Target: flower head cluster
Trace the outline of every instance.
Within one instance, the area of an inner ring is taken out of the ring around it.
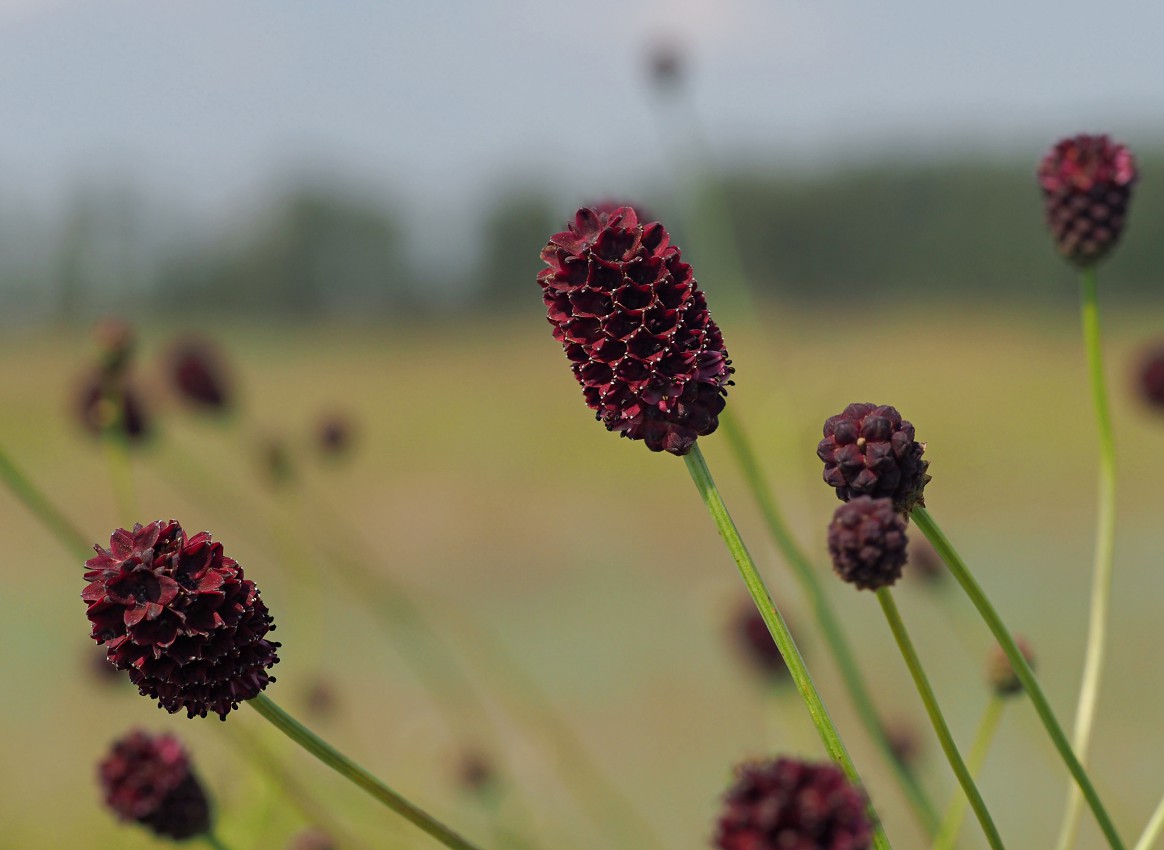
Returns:
[[[907,556],[906,519],[896,510],[891,499],[860,496],[838,507],[828,528],[828,548],[835,571],[844,580],[860,588],[873,590],[893,584],[901,575]]]
[[[1088,267],[1102,259],[1114,246],[1122,235],[1133,186],[1138,176],[1135,160],[1129,149],[1104,135],[1082,134],[1059,141],[1044,157],[1037,170],[1037,177],[1044,199],[1046,220],[1059,252],[1078,267]]]
[[[588,405],[607,428],[631,439],[643,439],[650,450],[685,455],[698,437],[715,431],[732,371],[720,330],[710,316],[704,296],[663,226],[656,222],[642,223],[633,207],[621,207],[611,212],[581,208],[567,230],[554,235],[540,255],[549,267],[537,275],[555,337],[562,345]]]
[[[835,489],[842,502],[862,495],[891,498],[897,511],[907,513],[916,505],[924,505],[923,491],[930,478],[927,472],[929,463],[922,458],[926,446],[916,441],[914,427],[891,406],[860,403],[847,405],[843,412],[826,420],[817,450],[818,457],[824,462],[824,481]]]
[[[185,750],[177,739],[169,735],[154,736],[136,729],[116,742],[97,769],[106,805],[122,820],[140,822],[158,835],[176,840],[183,840],[208,832],[210,827],[210,806],[202,786],[192,771]]]
[[[116,428],[119,435],[129,442],[138,443],[149,437],[151,429],[150,417],[140,397],[128,380],[122,377],[110,378],[98,372],[84,377],[77,398],[77,416],[84,429],[94,436],[101,437],[109,428]]]
[[[171,348],[168,355],[168,372],[172,383],[179,396],[192,406],[209,411],[223,411],[229,408],[232,400],[229,377],[218,349],[210,341],[195,337],[178,340]]]
[[[266,671],[277,662],[277,643],[265,639],[274,623],[253,582],[245,578],[241,567],[205,532],[189,537],[173,519],[114,531],[108,551],[95,546],[98,554],[87,562],[86,585],[82,595],[92,627],[92,638],[107,647],[107,657],[120,671],[124,669],[142,694],[157,699],[160,706],[172,713],[185,709],[190,717],[216,712],[222,719],[242,701],[256,697],[273,679]]]
[[[721,850],[864,850],[871,845],[872,831],[862,793],[851,785],[839,768],[831,764],[816,764],[785,758],[777,760],[745,764],[738,768],[736,781],[725,796],[714,845]]]

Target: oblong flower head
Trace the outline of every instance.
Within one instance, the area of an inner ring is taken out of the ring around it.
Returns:
[[[863,794],[850,783],[839,768],[829,763],[818,764],[787,758],[747,764],[738,767],[735,783],[725,795],[714,844],[719,850],[864,850],[871,846],[872,831]]]
[[[82,593],[96,643],[107,646],[107,658],[137,686],[141,694],[157,699],[159,706],[172,713],[185,709],[189,717],[217,713],[222,719],[241,702],[256,696],[274,679],[266,671],[278,661],[277,644],[264,637],[275,625],[253,582],[245,578],[241,567],[205,531],[188,538],[179,524],[171,519],[114,531],[109,550],[95,547],[98,555],[86,562],[86,587]]]
[[[178,740],[170,735],[152,735],[140,730],[134,730],[116,742],[98,767],[98,776],[106,805],[122,820],[139,822],[158,835],[180,841],[209,832],[211,822],[209,802],[199,780],[192,771],[187,753]]]
[[[915,441],[915,428],[893,406],[855,403],[847,406],[843,412],[827,419],[823,427],[823,439],[818,443],[817,454],[824,464],[823,476],[826,483],[835,488],[838,498],[844,502],[861,495],[892,498],[896,509],[906,514],[916,505],[924,505],[923,491],[930,478],[927,472],[929,463],[922,458],[926,444]]]
[[[610,211],[581,208],[567,230],[554,235],[540,254],[548,266],[537,275],[554,335],[564,349],[588,405],[608,429],[630,439],[642,439],[650,450],[685,455],[698,437],[715,431],[733,370],[719,328],[711,318],[703,294],[663,226],[657,222],[641,223],[634,208],[626,206]]]
[[[1036,175],[1044,198],[1046,221],[1059,252],[1078,267],[1088,267],[1102,259],[1117,243],[1123,232],[1133,185],[1139,177],[1135,160],[1128,147],[1113,141],[1106,135],[1080,134],[1060,141],[1041,159]]]

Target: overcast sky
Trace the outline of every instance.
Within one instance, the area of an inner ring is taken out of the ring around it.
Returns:
[[[1021,0],[834,2],[803,0],[590,0],[586,3],[531,0],[0,0],[0,190],[37,201],[61,196],[64,186],[129,176],[147,190],[204,210],[238,204],[295,167],[320,164],[371,186],[390,188],[429,209],[464,209],[502,180],[544,180],[594,197],[665,178],[660,129],[643,66],[649,45],[670,38],[690,51],[690,89],[715,155],[724,161],[744,150],[790,166],[878,154],[891,144],[926,153],[960,147],[1037,153],[1056,136],[1084,129],[1109,129],[1132,145],[1154,142],[1164,124],[1164,3]]]

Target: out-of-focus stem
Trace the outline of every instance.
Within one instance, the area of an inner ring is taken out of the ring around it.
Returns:
[[[979,723],[966,763],[969,774],[977,780],[998,727],[1005,701],[996,695],[992,695]],[[967,800],[964,794],[955,794],[950,801],[937,836],[932,846],[932,850],[953,850],[965,816]]]
[[[860,778],[784,621],[753,561],[719,493],[697,442],[684,458],[689,472],[729,552],[736,564],[751,596],[782,656],[808,710],[826,751],[854,784],[863,788]],[[874,825],[874,847],[889,848],[889,842],[870,802],[869,813]]]
[[[912,771],[895,756],[884,725],[877,716],[873,701],[833,607],[811,563],[796,542],[782,515],[746,437],[729,412],[720,415],[720,427],[735,457],[775,543],[792,569],[809,601],[818,624],[832,653],[859,718],[891,769],[927,834],[932,837],[938,826],[937,811]]]
[[[1153,813],[1140,838],[1136,844],[1134,850],[1151,850],[1155,844],[1164,828],[1164,799],[1161,800]]]
[[[92,545],[78,529],[15,465],[0,447],[0,478],[10,491],[61,544],[83,560],[87,559],[93,554]]]
[[[416,826],[451,850],[480,850],[476,846],[393,790],[372,774],[350,760],[288,714],[263,693],[246,702],[273,725],[315,757],[387,807]]]
[[[1099,457],[1097,523],[1088,635],[1083,672],[1076,710],[1072,744],[1081,764],[1086,767],[1104,660],[1113,566],[1115,511],[1115,447],[1103,368],[1098,309],[1096,272],[1093,266],[1083,270],[1081,292],[1081,319],[1099,441]],[[1068,789],[1067,803],[1056,850],[1070,850],[1075,841],[1083,799],[1073,783]]]
[[[1112,850],[1124,850],[1123,842],[1084,768],[1073,751],[1062,728],[1026,659],[990,601],[950,542],[924,507],[918,506],[911,511],[912,518],[950,570],[984,620],[1009,660],[1054,745],[1074,778],[1093,813]]]

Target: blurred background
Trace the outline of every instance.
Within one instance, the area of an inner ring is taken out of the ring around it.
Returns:
[[[83,388],[101,350],[92,328],[110,315],[130,324],[138,341],[131,374],[150,432],[132,446],[133,487],[142,522],[174,515],[190,530],[209,528],[263,589],[285,643],[272,696],[419,802],[491,847],[646,847],[621,817],[595,818],[570,752],[529,706],[549,707],[664,848],[707,847],[719,798],[738,760],[780,751],[823,756],[793,691],[762,682],[739,656],[731,628],[743,589],[679,461],[614,438],[593,421],[548,330],[535,283],[540,248],[582,202],[632,201],[665,223],[695,268],[738,370],[728,406],[751,437],[799,539],[825,571],[824,527],[836,503],[813,454],[822,421],[853,400],[895,404],[916,425],[933,463],[928,503],[1012,624],[1034,644],[1049,697],[1069,726],[1082,662],[1094,523],[1095,436],[1076,313],[1077,283],[1046,237],[1033,167],[1053,140],[1078,132],[1109,132],[1136,152],[1142,172],[1124,241],[1101,270],[1107,363],[1120,457],[1115,622],[1093,753],[1099,787],[1126,838],[1134,839],[1164,788],[1157,738],[1164,697],[1155,666],[1162,416],[1136,396],[1142,358],[1164,335],[1164,105],[1163,8],[1138,2],[931,5],[687,0],[589,3],[199,2],[0,0],[0,445],[95,543],[122,523],[101,444],[79,422]],[[219,804],[223,836],[235,847],[280,847],[309,820],[217,722],[168,717],[120,683],[93,679],[77,560],[2,492],[0,848],[157,846],[101,809],[92,764],[132,724],[183,735]],[[898,848],[924,846],[919,830],[857,721],[795,584],[766,536],[729,453],[715,435],[700,443],[818,678]],[[1010,706],[981,786],[1008,843],[1049,845],[1057,829],[1067,780],[1027,703]],[[967,746],[986,699],[981,672],[991,640],[952,586],[908,580],[899,597],[960,742]],[[826,577],[886,719],[917,735],[917,767],[941,804],[954,787],[873,599]],[[386,633],[360,593],[335,577],[337,553],[404,587],[467,668],[476,699],[444,707],[400,645],[425,645],[414,626]],[[241,712],[226,723],[264,746],[368,847],[428,847],[432,843],[378,811]],[[174,340],[192,334],[215,345],[231,390],[227,408],[191,411],[172,390]],[[508,780],[493,797],[465,787],[463,765],[479,749]],[[321,430],[339,420],[352,436],[344,452],[321,450]],[[538,698],[497,665],[498,655],[538,687]],[[986,846],[971,822],[963,846]],[[1085,813],[1083,843],[1101,841]]]

